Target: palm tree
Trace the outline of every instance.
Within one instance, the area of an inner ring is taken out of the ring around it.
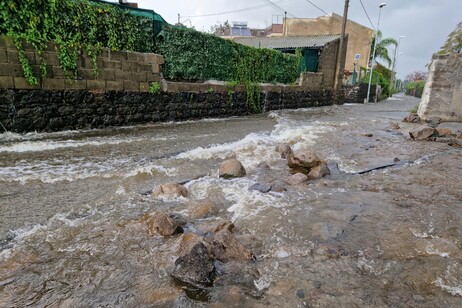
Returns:
[[[399,43],[393,38],[386,38],[382,39],[382,33],[380,30],[377,32],[377,36],[373,38],[372,42],[370,55],[371,61],[372,59],[373,50],[374,44],[376,39],[378,39],[375,53],[375,58],[381,59],[385,61],[388,65],[389,69],[391,67],[392,61],[388,53],[388,46],[393,45],[396,47]]]

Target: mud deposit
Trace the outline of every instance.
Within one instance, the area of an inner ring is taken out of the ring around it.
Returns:
[[[248,117],[101,130],[19,135],[6,133],[0,135],[0,307],[339,307],[462,307],[462,150],[442,143],[409,140],[408,132],[416,126],[400,121],[417,102],[412,98],[398,96],[380,104],[334,106],[297,110],[288,110]],[[256,258],[229,260],[214,263],[217,278],[205,287],[181,283],[171,275],[185,242],[198,235],[207,236],[205,229],[220,220],[232,220],[236,237]],[[295,148],[311,147],[332,166],[331,175],[301,186],[291,186],[284,183],[290,174],[286,161],[273,149],[283,141]],[[172,214],[181,223],[185,233],[163,236],[150,233],[141,217],[154,211]],[[149,193],[155,187],[166,182],[185,182],[190,195],[170,200],[153,199]],[[228,180],[218,178],[218,166],[226,158],[239,158],[248,173],[243,178]],[[263,192],[248,189],[256,183],[281,187],[287,190]],[[202,212],[197,209],[198,202],[205,199],[213,204]],[[358,174],[371,168],[396,164],[390,167]],[[264,161],[270,168],[257,167]]]

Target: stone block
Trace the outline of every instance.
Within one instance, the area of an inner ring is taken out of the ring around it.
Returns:
[[[123,83],[123,87],[124,91],[139,91],[140,89],[140,82],[136,81],[128,80],[124,80]]]
[[[8,62],[7,53],[6,48],[4,48],[0,47],[0,63],[4,63]]]
[[[144,53],[136,52],[127,52],[127,59],[128,61],[139,62],[144,62]]]
[[[137,71],[140,72],[151,72],[152,70],[152,64],[141,63],[137,63]]]
[[[120,61],[108,60],[103,60],[103,66],[102,64],[103,69],[115,69],[120,70],[122,69],[122,65]]]
[[[109,60],[127,61],[127,52],[123,51],[110,51],[108,56]]]
[[[138,68],[138,66],[136,62],[124,61],[122,63],[122,69],[123,71],[136,72]]]
[[[111,69],[99,69],[98,72],[98,79],[107,80],[115,80],[115,70]]]
[[[0,47],[7,48],[15,48],[15,44],[13,38],[3,35],[1,35],[0,38]]]
[[[13,89],[14,87],[14,80],[12,76],[0,76],[0,88],[4,89],[7,88]]]
[[[19,58],[19,53],[17,49],[7,49],[7,52],[8,62],[12,64],[16,64],[20,63]],[[32,65],[37,63],[35,55],[35,52],[31,51],[25,51],[25,53],[24,53],[30,64]]]
[[[87,80],[87,89],[98,90],[96,89],[100,90],[102,89],[103,91],[106,87],[106,81],[104,80]]]
[[[160,82],[161,80],[160,74],[147,73],[146,76],[146,81],[151,82]]]
[[[42,88],[48,90],[61,90],[65,89],[65,83],[64,79],[51,78],[47,78],[42,81]]]
[[[82,89],[86,89],[86,80],[73,80],[65,79],[65,88],[68,89],[76,89],[74,90]]]
[[[52,75],[54,78],[59,77],[64,78],[65,76],[64,72],[62,68],[58,66],[52,66],[51,72],[52,70]]]
[[[150,83],[148,82],[140,82],[140,92],[149,92],[150,87]]]
[[[143,82],[147,81],[147,76],[146,72],[133,72],[131,73],[131,77],[130,79],[134,81],[138,81]]]
[[[47,65],[58,66],[60,65],[58,53],[52,52],[45,52],[43,56],[43,59],[44,61]],[[36,59],[40,59],[40,55],[36,51],[35,54]]]
[[[190,89],[190,84],[186,83],[177,83],[178,87],[178,91],[181,92],[188,92],[192,89]]]
[[[78,76],[82,78],[83,79],[94,79],[93,70],[91,69],[78,69],[77,72],[78,72]]]
[[[152,64],[151,68],[151,72],[155,74],[159,74],[161,72],[161,68],[160,65],[156,64]]]
[[[145,53],[144,56],[144,62],[149,63],[157,63],[158,61],[158,59],[159,55],[152,53]]]
[[[20,64],[4,63],[0,63],[0,76],[7,76],[20,77],[24,76],[23,72],[22,67]]]
[[[14,77],[13,76],[15,89],[40,89],[40,85],[39,84],[35,85],[30,85],[26,78],[22,77]]]
[[[120,81],[127,80],[131,80],[131,72],[127,72],[119,70],[115,70],[115,80],[122,80]]]
[[[106,83],[106,90],[121,91],[125,90],[124,89],[123,81],[115,81],[107,80]]]

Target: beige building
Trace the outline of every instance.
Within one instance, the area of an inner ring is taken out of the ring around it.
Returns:
[[[371,43],[374,36],[374,30],[350,20],[347,20],[346,32],[348,35],[348,41],[346,59],[345,70],[353,71],[355,62],[358,66],[356,70],[357,72],[361,66],[366,68],[369,56]],[[284,20],[283,36],[306,36],[319,35],[340,34],[341,32],[342,16],[333,13],[329,16],[322,16],[314,19],[302,18],[288,18]],[[355,60],[357,55],[359,55],[359,60]]]

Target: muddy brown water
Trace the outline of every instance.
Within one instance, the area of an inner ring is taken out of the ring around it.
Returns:
[[[100,130],[18,135],[7,133],[0,135],[0,307],[250,307],[462,307],[462,151],[442,143],[409,141],[408,131],[417,126],[400,122],[418,100],[397,95],[391,100],[377,104],[336,106],[297,110],[286,110],[247,117]],[[186,232],[196,232],[196,225],[209,224],[218,219],[231,219],[237,227],[240,240],[256,255],[257,261],[238,261],[223,265],[229,273],[212,287],[197,289],[177,282],[170,275],[177,253],[179,237],[149,236],[139,218],[155,209],[175,214],[187,222]],[[285,161],[273,150],[280,142],[289,142],[294,148],[311,147],[326,160],[338,164],[338,170],[328,177],[300,187],[287,186],[287,192],[265,194],[247,189],[254,183],[281,183],[290,174]],[[153,200],[147,192],[160,183],[188,181],[189,197],[170,200]],[[230,156],[240,159],[247,170],[247,177],[235,180],[224,180],[217,177],[219,163]],[[219,209],[218,213],[203,219],[190,219],[194,202],[206,198],[212,200]],[[396,166],[358,175],[358,172],[393,163],[396,157],[401,163]],[[257,165],[264,160],[271,170],[258,169]]]

